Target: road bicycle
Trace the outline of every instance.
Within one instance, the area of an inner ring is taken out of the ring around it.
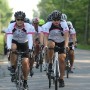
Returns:
[[[22,59],[23,61],[22,55],[26,53],[27,53],[29,52],[25,52],[17,51],[13,53],[17,54],[17,61],[15,73],[15,82],[17,89],[18,90],[24,90],[23,83],[23,78],[22,65]],[[27,88],[27,90],[28,90],[28,89]]]
[[[66,77],[69,78],[70,65],[70,61],[69,54],[68,50],[66,48],[66,56],[65,60],[66,66]]]
[[[40,49],[39,54],[36,56],[35,60],[36,58],[36,64],[37,62],[39,69],[40,67],[40,72],[42,72],[43,61],[44,55],[43,47],[40,47]]]
[[[58,56],[58,52],[61,48],[57,46],[54,47],[54,52],[53,65],[52,71],[50,71],[48,72],[49,86],[50,89],[51,85],[51,79],[53,79],[53,83],[55,84],[55,90],[58,90],[58,81],[60,76],[59,65]],[[52,48],[51,47],[51,49],[52,49]]]
[[[69,51],[70,50],[66,49],[66,57],[65,61],[66,65],[66,77],[69,78],[69,74],[71,70],[70,62],[70,58]],[[71,47],[74,51],[74,46],[69,46],[70,49]]]

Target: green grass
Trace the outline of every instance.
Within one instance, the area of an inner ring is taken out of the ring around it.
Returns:
[[[4,34],[0,34],[0,54],[3,54],[4,50]]]
[[[78,43],[77,48],[86,50],[90,50],[90,45],[80,44],[79,45]]]

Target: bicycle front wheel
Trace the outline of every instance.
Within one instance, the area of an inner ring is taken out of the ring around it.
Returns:
[[[58,62],[56,60],[56,75],[54,79],[55,81],[55,90],[58,90],[58,73],[59,75],[58,70]]]

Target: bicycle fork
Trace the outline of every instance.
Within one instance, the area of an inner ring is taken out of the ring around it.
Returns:
[[[55,56],[54,63],[54,77],[59,77],[60,76],[60,72],[59,69],[60,71],[59,67],[58,54],[58,52],[55,52]]]

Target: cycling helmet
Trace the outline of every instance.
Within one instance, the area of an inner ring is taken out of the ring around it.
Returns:
[[[14,23],[15,21],[16,20],[11,20],[10,23]]]
[[[71,21],[67,21],[67,25],[69,26],[73,26],[72,25]]]
[[[39,24],[41,27],[44,23],[45,25],[45,21],[42,19],[39,20]]]
[[[25,18],[24,22],[25,21],[27,23],[31,24],[31,23],[29,18]]]
[[[60,20],[61,18],[62,13],[60,11],[56,10],[55,9],[52,13],[52,20]]]
[[[20,18],[24,19],[26,15],[25,14],[25,13],[21,11],[17,11],[16,13],[15,11],[14,17],[16,18]]]
[[[32,19],[32,23],[39,23],[39,19],[40,18],[36,17]]]
[[[47,18],[47,21],[52,21],[52,14],[49,14]]]
[[[63,13],[61,16],[61,20],[67,20],[67,15]]]

